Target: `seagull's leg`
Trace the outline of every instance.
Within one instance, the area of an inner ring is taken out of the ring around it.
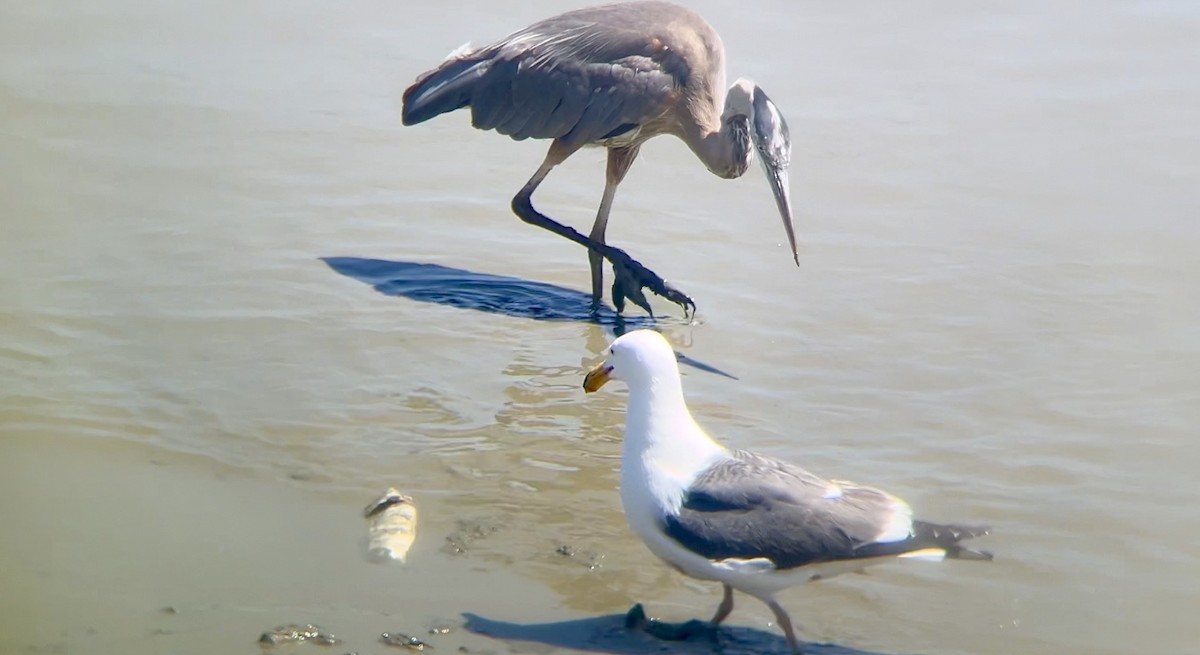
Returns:
[[[625,286],[620,287],[620,298],[614,284],[614,303],[619,313],[623,308],[623,302],[626,297],[652,315],[652,311],[640,289],[645,288],[686,308],[690,305],[694,312],[694,304],[689,297],[670,286],[660,277],[631,258],[624,251],[590,239],[574,229],[553,220],[537,211],[532,205],[531,196],[552,169],[572,154],[578,148],[563,145],[559,140],[555,140],[539,168],[512,200],[512,209],[524,222],[541,227],[581,245],[609,260],[613,264],[615,277]]]
[[[774,598],[764,600],[773,612],[777,623],[783,630],[794,655],[800,655],[802,652],[794,631],[790,618],[786,612],[778,603]]]
[[[731,613],[734,604],[733,599],[733,590],[729,585],[723,583],[724,597],[715,614],[710,621],[710,625],[715,629]]]

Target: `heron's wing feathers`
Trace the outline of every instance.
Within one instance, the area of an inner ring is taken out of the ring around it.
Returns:
[[[470,104],[472,96],[486,62],[473,60],[461,54],[453,54],[437,68],[424,73],[404,92],[402,100],[402,122],[406,125],[418,124],[443,113],[450,112]]]
[[[475,128],[493,129],[516,138],[559,138],[569,146],[579,146],[616,136],[664,115],[680,96],[680,87],[689,75],[686,61],[633,23],[606,20],[606,14],[574,12],[536,23],[492,45],[456,55],[422,77],[404,94],[405,122],[416,122],[469,104]]]
[[[957,540],[980,534],[986,530],[913,522],[909,506],[898,498],[880,490],[847,482],[824,480],[794,465],[746,452],[735,452],[731,458],[713,465],[692,484],[677,515],[665,517],[665,529],[671,537],[689,549],[714,560],[768,558],[776,568],[787,569],[818,562],[901,555],[929,548],[945,550],[948,557],[960,554]]]

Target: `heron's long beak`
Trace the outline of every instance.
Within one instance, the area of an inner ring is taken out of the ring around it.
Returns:
[[[785,120],[777,107],[757,85],[753,95],[753,115],[751,135],[771,188],[782,219],[795,262],[799,266],[798,251],[794,232],[790,194],[788,168],[790,164],[791,146],[789,131]]]
[[[610,375],[613,367],[606,362],[602,362],[587,373],[584,379],[583,386],[585,392],[590,393],[594,392],[598,390],[611,379]]]
[[[780,213],[795,263],[799,267],[798,250],[793,225],[789,185],[789,175],[786,168],[774,168],[764,161],[764,168]]]

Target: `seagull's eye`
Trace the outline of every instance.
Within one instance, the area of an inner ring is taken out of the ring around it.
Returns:
[[[609,350],[609,354],[611,355],[615,355],[615,352],[613,348],[610,348]]]

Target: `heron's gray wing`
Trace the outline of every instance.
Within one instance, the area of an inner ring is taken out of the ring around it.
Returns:
[[[657,47],[653,37],[629,24],[598,20],[596,16],[574,13],[536,24],[497,45],[487,72],[479,78],[479,92],[471,101],[473,124],[482,129],[493,129],[516,138],[560,138],[570,145],[580,145],[605,139],[663,115],[670,107],[688,74],[687,63],[674,52]]]
[[[905,553],[922,547],[913,541],[911,511],[905,502],[880,490],[842,482],[826,481],[794,465],[746,452],[734,452],[730,458],[714,464],[690,486],[678,514],[665,517],[665,532],[688,549],[714,560],[766,558],[781,570],[811,563]]]
[[[453,56],[438,68],[423,75],[404,94],[404,115],[406,124],[418,123],[435,115],[470,105],[474,127],[492,129],[516,138],[557,138],[574,147],[616,136],[663,115],[680,96],[680,89],[690,74],[688,61],[644,28],[643,21],[614,15],[609,7],[573,12],[531,25],[497,43]]]

